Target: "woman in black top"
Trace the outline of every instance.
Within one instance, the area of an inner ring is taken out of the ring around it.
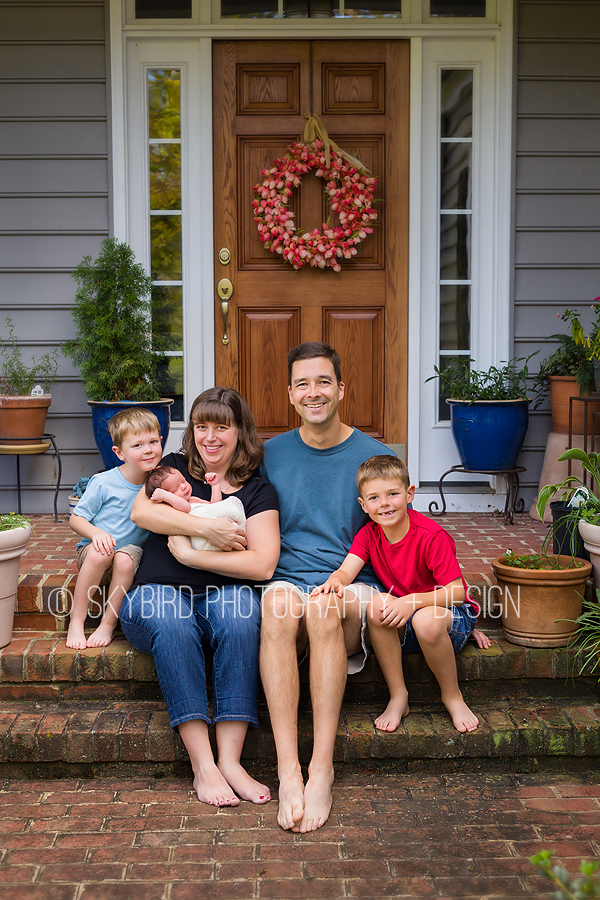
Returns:
[[[206,472],[217,472],[224,495],[235,495],[243,503],[247,520],[245,533],[230,518],[202,519],[179,511],[163,503],[153,503],[142,489],[133,506],[132,520],[151,532],[133,587],[120,608],[124,634],[135,647],[154,656],[158,680],[169,712],[172,727],[177,728],[190,756],[194,774],[194,787],[200,800],[218,806],[239,804],[239,798],[262,804],[270,799],[270,789],[251,778],[239,763],[248,723],[257,726],[258,660],[260,617],[260,584],[272,576],[279,554],[278,499],[269,480],[257,472],[263,453],[252,416],[242,396],[232,389],[217,387],[205,391],[193,402],[181,452],[165,456],[161,464],[176,467],[190,483],[194,497],[210,500],[210,486],[203,481]],[[207,731],[211,720],[207,699],[204,650],[213,650],[213,709],[218,757],[215,763]],[[196,551],[191,548],[190,536],[204,537],[221,550]]]

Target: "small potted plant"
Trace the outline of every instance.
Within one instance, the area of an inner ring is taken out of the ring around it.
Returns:
[[[94,262],[88,255],[71,274],[78,286],[72,313],[76,328],[76,337],[63,345],[64,352],[78,367],[92,412],[92,420],[95,440],[106,467],[110,468],[120,463],[112,451],[112,444],[107,427],[108,420],[121,409],[134,404],[148,407],[156,414],[160,422],[163,447],[169,431],[171,398],[161,398],[158,367],[162,359],[160,352],[168,348],[159,345],[152,328],[151,280],[135,257],[131,247],[113,237],[103,241],[100,254]]]
[[[600,323],[597,318],[600,311],[599,298],[594,298],[596,321],[587,336],[580,322],[580,313],[570,309],[565,310],[559,318],[570,324],[570,332],[553,334],[550,339],[558,340],[560,345],[540,366],[540,369],[533,382],[533,387],[540,397],[549,392],[552,417],[552,431],[558,433],[567,433],[569,429],[569,403],[571,396],[590,396],[596,389],[595,367],[600,355]],[[571,430],[572,434],[583,434],[585,429],[583,404],[575,404],[573,408]],[[588,406],[587,430],[591,431],[591,412],[600,411],[600,399],[597,406]]]
[[[7,316],[6,321],[8,339],[0,338],[0,350],[2,357],[2,367],[0,371],[0,444],[39,444],[44,434],[47,414],[51,401],[50,391],[57,380],[59,349],[26,363],[23,361],[21,349],[16,338],[11,318]]]
[[[7,646],[11,642],[18,583],[20,557],[25,550],[32,532],[32,526],[30,521],[19,514],[12,512],[0,515],[0,648]]]
[[[515,359],[483,371],[473,369],[473,359],[465,359],[451,364],[443,370],[434,367],[436,374],[427,380],[438,378],[441,390],[451,408],[451,428],[462,464],[467,471],[500,472],[514,468],[527,430],[529,400],[527,396],[529,371],[527,367],[532,355],[526,358]]]
[[[586,582],[591,572],[591,563],[570,556],[541,553],[527,554],[518,554],[509,551],[493,560],[493,571],[501,591],[502,621],[506,638],[516,644],[535,647],[559,647],[568,645],[576,626],[575,621],[581,612]]]

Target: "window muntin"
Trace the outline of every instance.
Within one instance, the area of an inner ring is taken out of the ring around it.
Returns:
[[[440,71],[440,105],[439,128],[440,138],[439,169],[439,350],[438,365],[441,371],[459,359],[471,356],[471,335],[470,331],[472,272],[472,172],[473,146],[473,68],[452,69],[448,68]],[[451,415],[444,396],[440,395],[438,416],[441,421],[448,420]]]
[[[150,268],[152,281],[153,331],[155,346],[160,348],[159,376],[162,384],[161,393],[174,399],[171,413],[173,421],[184,421],[183,401],[183,241],[181,135],[181,69],[147,69],[148,144],[149,179],[148,192],[150,223]]]

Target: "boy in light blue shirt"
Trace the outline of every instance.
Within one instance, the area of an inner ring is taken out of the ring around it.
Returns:
[[[121,411],[109,420],[108,427],[114,445],[112,450],[124,464],[93,476],[69,520],[70,527],[83,538],[77,546],[77,562],[79,573],[75,587],[66,644],[75,649],[106,646],[111,642],[123,598],[131,586],[142,555],[142,548],[149,534],[131,522],[130,516],[134,501],[151,470],[159,463],[162,455],[159,423],[155,415],[145,408],[133,408]],[[87,639],[83,630],[89,604],[97,589],[104,584],[109,586],[108,597],[100,625]]]

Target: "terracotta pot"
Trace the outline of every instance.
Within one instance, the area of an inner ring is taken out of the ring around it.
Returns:
[[[45,394],[37,396],[0,396],[0,444],[40,444],[45,430],[47,413],[51,402],[51,394]]]
[[[504,555],[493,560],[493,570],[501,592],[502,620],[506,639],[516,644],[535,647],[558,647],[567,645],[576,627],[575,620],[581,613],[586,582],[592,571],[591,563],[585,561],[582,566],[575,568],[571,557],[566,555],[554,556],[550,554],[551,558],[558,559],[561,565],[570,567],[562,569],[533,570],[510,567],[503,563]]]
[[[574,376],[549,376],[550,392],[550,400],[552,416],[552,431],[565,434],[569,432],[569,398],[573,396],[580,396],[579,386]],[[585,430],[584,425],[584,403],[574,403],[573,408],[572,434],[583,434]],[[587,432],[592,433],[592,412],[600,412],[600,398],[597,403],[591,403],[587,405]],[[600,428],[597,422],[596,431]]]
[[[594,589],[600,589],[600,526],[581,520],[578,525],[579,529],[579,533],[584,542],[584,547],[589,553],[593,571]]]
[[[0,532],[0,648],[7,646],[11,641],[18,582],[20,557],[25,550],[31,534],[31,526],[25,526]]]

